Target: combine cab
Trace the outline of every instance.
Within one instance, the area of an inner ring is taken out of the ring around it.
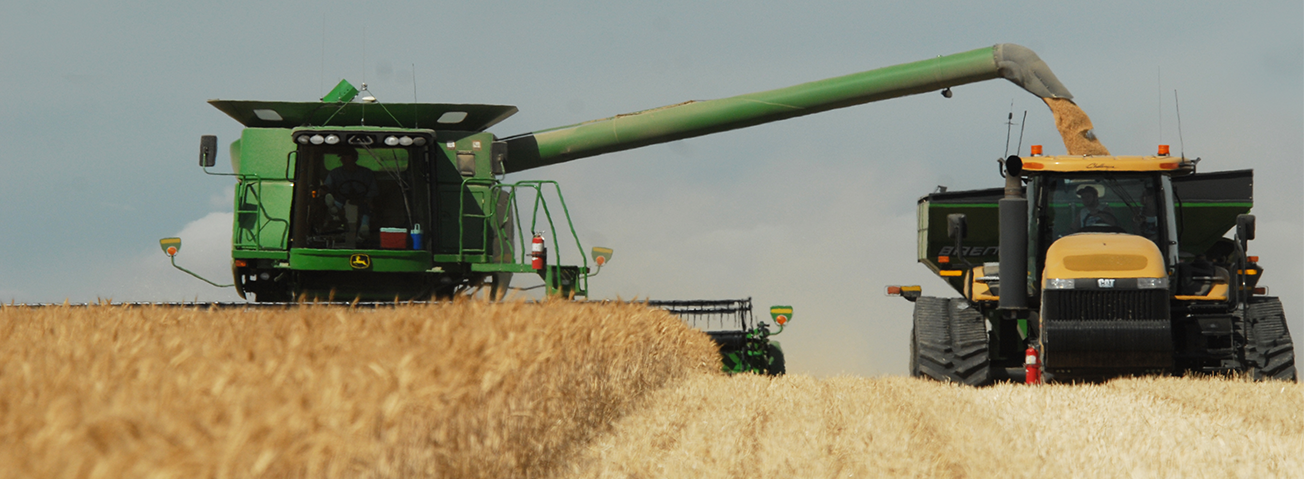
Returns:
[[[1252,174],[1250,170],[1195,174],[1195,161],[1169,156],[1164,145],[1157,156],[1053,156],[1011,157],[1004,161],[1005,189],[934,193],[919,199],[919,261],[946,281],[963,297],[950,299],[904,294],[915,303],[911,369],[913,375],[978,385],[998,380],[1027,380],[1030,362],[1052,380],[1097,380],[1124,374],[1248,373],[1259,379],[1296,380],[1293,347],[1279,301],[1257,285],[1264,270],[1247,250],[1254,233],[1254,216],[1247,214],[1252,204]],[[1234,240],[1222,237],[1234,228]]]

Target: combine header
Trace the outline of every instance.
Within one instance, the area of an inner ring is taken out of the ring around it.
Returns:
[[[768,323],[754,320],[751,298],[738,300],[650,300],[645,303],[649,306],[662,309],[681,318],[688,324],[705,332],[720,348],[724,371],[728,373],[754,373],[772,375],[786,374],[786,364],[780,343],[769,338],[781,333],[792,316],[792,306],[772,306],[771,315],[779,329],[771,334]]]

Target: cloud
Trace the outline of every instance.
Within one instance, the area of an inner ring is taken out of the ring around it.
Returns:
[[[217,288],[172,267],[166,255],[158,247],[140,250],[129,256],[125,263],[101,280],[97,296],[117,301],[240,301],[233,288]],[[219,284],[230,284],[232,280],[230,264],[232,212],[214,212],[187,224],[175,235],[182,239],[182,247],[176,258],[176,264]]]

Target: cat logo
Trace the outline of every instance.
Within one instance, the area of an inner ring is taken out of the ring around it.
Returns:
[[[1098,279],[1098,288],[1113,288],[1115,285],[1115,279]]]
[[[349,260],[350,266],[354,269],[367,269],[371,267],[371,260],[368,254],[352,254]]]

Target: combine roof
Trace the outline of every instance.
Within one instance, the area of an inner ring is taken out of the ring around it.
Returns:
[[[400,103],[337,103],[212,100],[208,102],[247,127],[290,128],[309,126],[368,126],[466,131],[482,131],[516,113],[518,108],[506,105]]]
[[[1077,172],[1166,171],[1176,170],[1183,167],[1192,167],[1193,163],[1184,158],[1169,156],[1031,156],[1022,158],[1022,166],[1025,171],[1032,172],[1048,171],[1061,172]]]

